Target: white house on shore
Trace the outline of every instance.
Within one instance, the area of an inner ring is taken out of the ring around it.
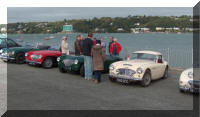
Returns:
[[[166,28],[160,27],[156,27],[156,31],[161,31],[165,29]]]
[[[124,31],[124,29],[122,28],[118,28],[117,31]]]

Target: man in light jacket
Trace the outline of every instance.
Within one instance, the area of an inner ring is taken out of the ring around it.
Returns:
[[[62,39],[61,44],[61,50],[62,54],[70,55],[69,54],[69,46],[67,42],[67,37],[65,35]]]

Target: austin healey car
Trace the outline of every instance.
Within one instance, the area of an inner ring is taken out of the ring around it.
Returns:
[[[58,65],[60,72],[64,73],[65,72],[77,72],[81,74],[81,76],[84,76],[84,58],[83,56],[67,55],[63,55],[60,57],[58,57],[57,62],[58,60]],[[115,57],[108,55],[107,54],[106,59],[104,63],[104,72],[108,72],[109,70],[110,63],[111,64],[114,62],[120,61],[123,59],[119,57]]]
[[[10,62],[16,62],[17,64],[21,64],[25,62],[25,53],[29,51],[38,50],[47,50],[51,47],[50,46],[39,44],[37,45],[35,46],[37,47],[31,46],[16,47],[4,48],[2,49],[2,53],[0,58],[5,62],[9,61]]]
[[[193,68],[189,68],[191,69],[187,69],[182,72],[179,79],[179,88],[180,92],[186,92],[199,93],[200,89],[199,91],[200,84],[200,80],[199,77],[195,77],[195,79],[192,77],[194,76],[193,73]]]
[[[59,51],[55,50],[42,50],[38,51],[30,51],[26,53],[25,54],[26,59],[26,63],[30,65],[36,65],[34,66],[39,65],[40,67],[40,65],[44,68],[50,68],[55,67],[58,65],[57,61],[57,57],[61,56],[63,54]]]
[[[168,76],[168,62],[164,60],[164,59],[161,53],[153,51],[135,51],[137,52],[133,52],[130,59],[128,60],[116,62],[110,65],[109,69],[109,79],[114,82],[114,81],[124,83],[128,83],[137,81],[140,82],[143,87],[149,86],[152,80],[154,80],[162,78],[167,78]]]

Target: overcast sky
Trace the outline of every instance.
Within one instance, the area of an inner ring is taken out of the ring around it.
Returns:
[[[87,19],[95,17],[108,17],[106,16],[113,17],[125,17],[129,15],[143,15],[150,16],[148,15],[155,16],[173,16],[188,15],[192,15],[193,13],[192,7],[177,7],[172,8],[168,7],[164,7],[160,8],[156,7],[148,7],[146,8],[140,7],[93,7],[67,7],[8,7],[7,10],[7,18],[8,23],[19,22],[43,21],[57,21],[65,19]]]

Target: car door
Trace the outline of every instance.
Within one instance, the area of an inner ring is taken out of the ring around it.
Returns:
[[[162,55],[158,55],[157,59],[158,57],[157,61],[158,73],[158,77],[156,78],[160,78],[163,77],[165,71],[166,65],[165,65],[163,60]]]

